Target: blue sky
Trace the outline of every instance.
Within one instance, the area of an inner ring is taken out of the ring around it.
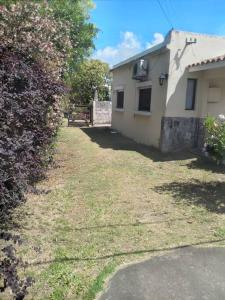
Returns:
[[[91,21],[95,23],[100,30],[95,41],[96,48],[93,57],[107,62],[112,65],[162,41],[166,33],[170,30],[172,26],[176,29],[195,32],[220,35],[225,35],[225,0],[94,0],[96,8],[91,11]],[[163,8],[165,15],[160,7],[160,3]]]

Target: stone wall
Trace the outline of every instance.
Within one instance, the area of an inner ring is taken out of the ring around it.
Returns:
[[[204,142],[204,132],[203,119],[199,118],[195,118],[173,117],[163,117],[161,123],[161,131],[160,148],[162,152],[170,152],[182,150],[186,148],[193,148],[202,149]]]
[[[92,114],[92,121],[93,125],[101,125],[111,124],[112,106],[112,102],[110,101],[93,101]]]
[[[206,130],[204,124],[204,120],[206,119],[202,118],[198,118],[197,128],[196,133],[196,138],[195,142],[194,147],[200,150],[202,150],[205,142]]]

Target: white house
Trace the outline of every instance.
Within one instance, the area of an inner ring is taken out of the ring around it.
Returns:
[[[225,113],[225,37],[216,36],[171,30],[165,38],[164,42],[149,49],[114,66],[112,70],[113,76],[112,109],[112,127],[127,136],[141,143],[159,148],[163,152],[178,150],[187,147],[198,147],[202,142],[202,130],[203,118],[209,115],[215,116]]]

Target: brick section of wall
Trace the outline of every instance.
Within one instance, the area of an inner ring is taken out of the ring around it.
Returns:
[[[161,123],[161,133],[160,148],[162,152],[169,152],[178,151],[187,148],[195,148],[202,149],[204,142],[204,132],[203,119],[199,118],[194,118],[172,117],[163,117]]]
[[[93,108],[92,112],[93,116],[92,115],[93,125],[97,125],[111,124],[112,106],[112,102],[110,101],[93,101]]]

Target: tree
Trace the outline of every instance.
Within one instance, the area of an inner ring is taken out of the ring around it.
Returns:
[[[92,31],[85,30],[92,24],[86,24],[89,1],[71,0],[62,1],[58,0],[41,1],[15,0],[0,1],[0,106],[0,126],[1,130],[0,141],[0,213],[13,207],[21,201],[24,192],[30,183],[33,183],[44,175],[44,171],[50,160],[52,143],[56,134],[60,120],[60,103],[65,90],[61,80],[67,72],[75,66],[70,62],[72,58],[80,60],[92,45]]]
[[[55,19],[59,21],[68,23],[69,30],[69,34],[72,48],[70,50],[69,61],[69,67],[68,72],[70,76],[76,70],[78,66],[83,60],[83,58],[89,56],[93,48],[94,48],[93,39],[98,31],[94,24],[89,22],[89,10],[94,6],[91,0],[49,0],[48,3],[53,12]]]
[[[51,156],[49,150],[56,134],[60,119],[60,96],[66,91],[60,79],[64,65],[65,49],[70,46],[70,39],[65,34],[67,30],[67,24],[59,24],[46,10],[44,15],[40,13],[40,5],[31,3],[18,3],[7,8],[2,6],[0,13],[0,102],[0,126],[1,130],[0,141],[0,214],[13,207],[21,201],[28,184],[33,183],[42,176]]]
[[[52,146],[60,120],[60,111],[59,107],[61,96],[66,91],[60,79],[65,66],[64,59],[66,59],[67,48],[71,45],[69,37],[66,33],[68,29],[67,24],[58,23],[46,8],[45,12],[41,14],[41,8],[38,4],[21,2],[8,7],[0,6],[0,211],[1,229],[10,217],[10,211],[24,200],[24,194],[28,188],[33,186],[38,179],[43,178],[47,167],[52,158]],[[5,283],[0,292],[4,292],[7,288],[11,289],[15,299],[23,299],[27,293],[27,287],[33,282],[28,278],[21,281],[18,276],[17,269],[20,261],[16,258],[13,246],[11,245],[1,249],[5,256],[0,262],[0,281]],[[8,234],[0,231],[0,239],[8,239]]]
[[[57,0],[42,1],[14,0],[0,0],[0,140],[0,222],[2,226],[10,217],[10,211],[24,200],[24,193],[30,188],[34,189],[36,181],[44,177],[46,169],[51,161],[54,148],[54,142],[61,119],[61,113],[60,109],[62,97],[67,90],[62,80],[76,69],[76,65],[88,52],[92,46],[92,39],[94,32],[94,27],[87,22],[88,15],[87,10],[89,1],[67,0],[63,1]],[[0,292],[4,292],[9,286],[15,299],[24,299],[28,287],[33,282],[30,278],[20,281],[16,270],[20,261],[15,256],[14,249],[11,245],[2,249],[6,257],[0,263],[0,281],[5,283]],[[0,239],[9,240],[9,234],[0,232]]]
[[[72,102],[83,104],[89,104],[94,98],[96,90],[98,95],[98,100],[109,100],[109,88],[111,82],[109,72],[109,65],[98,60],[85,60],[80,66],[78,70],[71,79],[71,86]]]
[[[76,70],[78,65],[83,61],[84,57],[87,57],[91,52],[94,47],[93,40],[98,30],[95,25],[89,22],[89,10],[94,7],[92,0],[24,0],[0,0],[0,5],[3,5],[9,8],[12,4],[19,3],[25,3],[27,4],[32,3],[39,4],[39,8],[42,14],[50,16],[58,23],[60,28],[62,24],[67,25],[67,31],[65,32],[62,31],[62,38],[66,36],[69,37],[70,43],[70,47],[64,48],[67,52],[67,59],[66,61],[67,65],[66,74],[64,71],[64,75],[68,81],[72,73]]]
[[[61,78],[67,67],[67,57],[72,45],[69,34],[69,25],[65,22],[58,22],[54,17],[49,7],[25,1],[20,2],[7,8],[3,6],[0,13],[0,35],[1,41],[0,45],[3,50],[8,50],[12,53],[19,54],[21,58],[25,58],[29,64],[37,60],[47,72],[51,72],[55,79]],[[41,12],[43,6],[45,10]]]

